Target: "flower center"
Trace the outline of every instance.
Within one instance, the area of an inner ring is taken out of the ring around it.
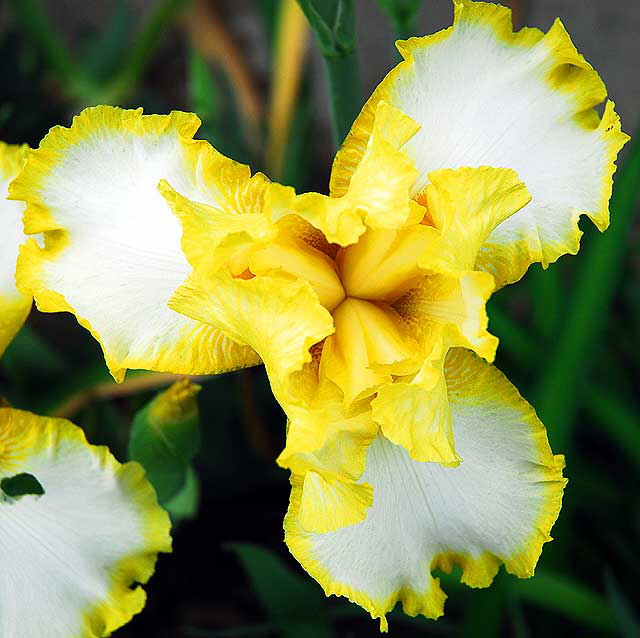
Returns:
[[[301,240],[283,237],[256,251],[249,258],[249,270],[257,276],[277,269],[307,280],[317,293],[320,303],[334,315],[335,333],[326,340],[322,351],[320,370],[343,390],[345,401],[348,405],[373,394],[380,385],[392,381],[392,375],[409,375],[418,369],[417,348],[404,321],[393,305],[424,278],[426,272],[419,266],[421,257],[430,247],[433,235],[425,225],[418,224],[398,230],[368,230],[356,244],[338,249],[335,258]]]

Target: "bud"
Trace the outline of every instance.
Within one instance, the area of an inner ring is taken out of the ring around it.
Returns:
[[[165,503],[177,494],[185,484],[190,463],[200,448],[199,412],[196,398],[201,388],[186,378],[175,383],[168,389],[157,396],[135,415],[129,445],[129,458],[139,462],[145,469],[149,479],[156,490],[160,503]]]

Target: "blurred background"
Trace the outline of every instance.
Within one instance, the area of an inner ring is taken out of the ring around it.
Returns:
[[[458,584],[456,574],[441,576],[448,598],[445,617],[437,622],[390,614],[390,636],[536,637],[541,636],[640,636],[640,395],[640,228],[637,215],[640,180],[640,147],[632,142],[623,150],[615,180],[611,228],[602,237],[583,220],[584,239],[580,256],[563,258],[548,271],[533,266],[521,283],[496,293],[490,307],[491,329],[501,340],[497,364],[532,403],[547,426],[554,452],[566,454],[569,483],[554,542],[545,546],[535,578],[522,581],[501,572],[491,589],[474,591]],[[335,151],[323,58],[305,21],[290,0],[5,0],[0,7],[0,140],[36,145],[52,125],[69,124],[72,116],[86,106],[107,103],[158,113],[179,109],[197,112],[204,124],[199,134],[225,153],[301,190],[327,191],[331,161]],[[281,523],[288,504],[288,475],[273,462],[284,441],[284,415],[272,398],[263,370],[259,368],[199,381],[201,448],[166,505],[174,517],[174,554],[160,558],[145,610],[114,636],[180,638],[217,637],[355,638],[378,635],[377,625],[359,608],[335,597],[328,599],[287,553]],[[98,346],[70,315],[43,315],[35,311],[0,363],[0,392],[19,408],[64,416],[83,426],[91,442],[108,444],[121,461],[132,455],[128,435],[135,416],[173,377],[134,371],[120,387],[110,381]],[[635,0],[511,0],[515,24],[547,28],[560,15],[577,47],[602,75],[628,134],[636,132],[640,117],[640,4]],[[403,1],[416,13],[389,14],[390,0],[357,0],[354,7],[363,101],[398,59],[392,44],[397,36],[431,33],[451,24],[450,0]]]

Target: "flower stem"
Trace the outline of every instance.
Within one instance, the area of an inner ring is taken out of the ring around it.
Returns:
[[[342,144],[362,106],[362,99],[358,61],[356,50],[340,56],[324,56],[330,93],[330,108],[335,146],[338,147]]]

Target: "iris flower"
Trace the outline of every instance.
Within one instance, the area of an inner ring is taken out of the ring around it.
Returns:
[[[157,503],[155,493],[138,463],[119,464],[106,448],[89,445],[80,428],[63,419],[36,416],[23,411],[0,406],[0,480],[15,478],[26,474],[36,478],[44,492],[9,496],[0,489],[0,563],[0,635],[9,638],[97,638],[105,636],[126,623],[145,606],[145,592],[138,584],[147,582],[153,572],[157,553],[171,551],[169,516]]]
[[[26,203],[25,232],[44,235],[44,246],[32,238],[21,248],[17,271],[18,287],[45,312],[70,311],[100,341],[111,374],[120,381],[129,367],[195,374],[217,373],[262,363],[288,420],[286,446],[277,461],[291,471],[292,493],[284,530],[290,551],[329,594],[343,595],[363,606],[386,629],[385,615],[399,600],[409,615],[441,616],[445,595],[431,571],[461,566],[463,582],[475,587],[488,587],[501,564],[518,577],[530,577],[562,504],[564,458],[551,453],[543,424],[509,381],[492,364],[498,340],[487,331],[486,302],[494,290],[519,280],[532,262],[548,265],[579,248],[578,218],[585,213],[601,231],[606,229],[615,157],[626,140],[611,101],[600,116],[594,108],[607,98],[601,78],[576,50],[559,20],[546,34],[536,29],[512,30],[510,11],[500,5],[456,0],[454,26],[438,33],[397,43],[404,60],[388,74],[364,106],[334,162],[329,195],[296,193],[221,155],[206,142],[192,139],[200,123],[195,115],[148,116],[107,106],[86,109],[69,128],[56,127],[47,135],[10,188],[11,198]]]
[[[0,396],[0,600],[0,636],[8,638],[97,638],[108,635],[126,623],[145,606],[146,595],[140,584],[146,583],[152,574],[158,553],[171,551],[169,515],[158,505],[154,491],[138,463],[119,464],[106,448],[89,445],[80,428],[63,419],[43,417],[4,406]],[[17,290],[15,282],[15,271],[19,245],[25,240],[22,224],[24,203],[6,200],[8,185],[24,165],[28,147],[0,144],[0,356],[23,324],[31,307],[32,297]],[[35,478],[38,489],[23,490],[26,476]],[[14,494],[11,485],[19,486]]]

